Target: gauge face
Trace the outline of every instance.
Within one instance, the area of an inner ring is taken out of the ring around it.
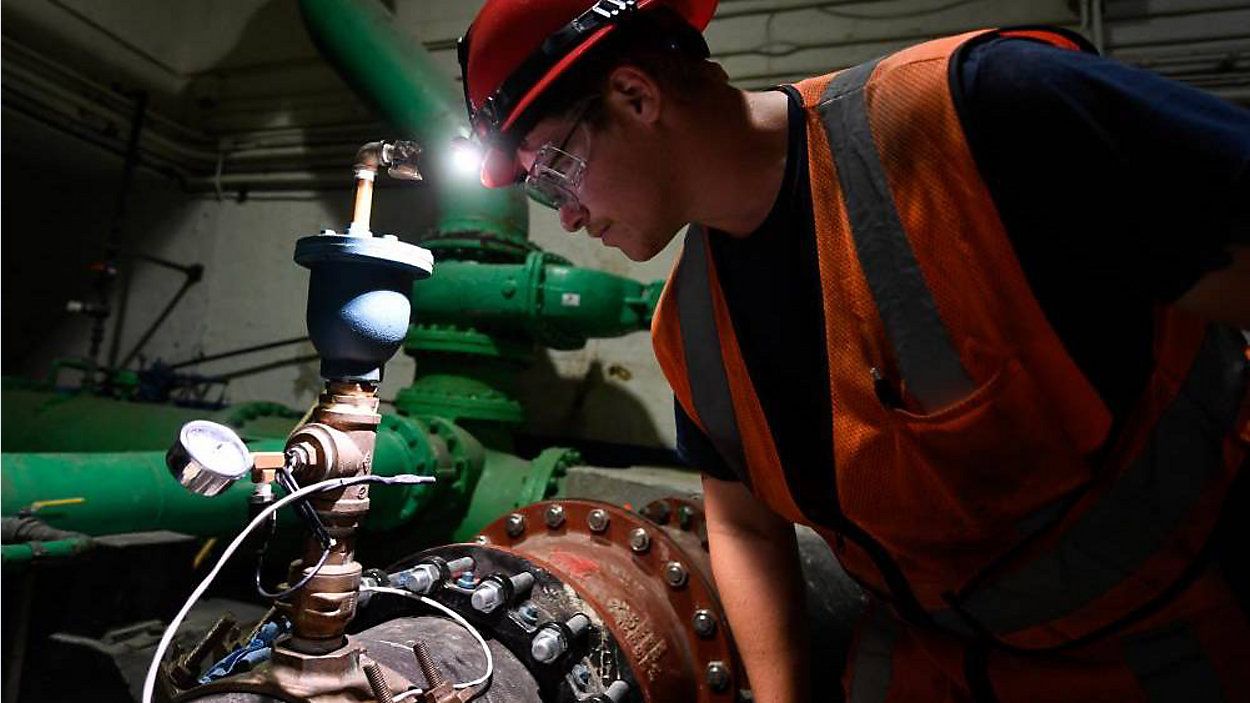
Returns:
[[[187,455],[204,470],[225,477],[236,478],[249,471],[252,461],[249,451],[234,431],[227,427],[213,422],[196,420],[188,423],[181,430],[179,440]]]

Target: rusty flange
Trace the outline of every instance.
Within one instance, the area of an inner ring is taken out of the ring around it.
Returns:
[[[488,525],[481,533],[485,545],[519,554],[552,572],[596,609],[623,651],[648,703],[729,701],[746,682],[727,629],[722,624],[725,616],[711,580],[707,556],[701,545],[702,509],[687,501],[674,500],[665,504],[675,517],[679,508],[689,512],[686,531],[674,520],[659,525],[639,515],[607,503],[578,500],[546,501],[525,507]]]

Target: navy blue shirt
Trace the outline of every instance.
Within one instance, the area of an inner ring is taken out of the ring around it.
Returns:
[[[1176,301],[1204,274],[1230,264],[1229,244],[1250,244],[1250,112],[1196,90],[1117,62],[1024,39],[989,38],[959,51],[951,78],[955,102],[974,157],[1035,296],[1067,350],[1117,418],[1131,408],[1149,378],[1155,305]],[[814,497],[827,494],[833,479],[831,413],[821,294],[814,239],[804,114],[797,94],[790,88],[790,131],[787,168],[778,200],[762,225],[745,239],[711,233],[711,250],[745,362],[770,425],[792,491]],[[691,465],[718,479],[738,480],[708,440],[678,405],[676,409],[677,452]]]

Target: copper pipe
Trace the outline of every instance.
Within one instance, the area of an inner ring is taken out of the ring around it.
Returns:
[[[353,218],[348,233],[357,236],[367,236],[370,232],[371,209],[376,171],[361,169],[357,173]]]

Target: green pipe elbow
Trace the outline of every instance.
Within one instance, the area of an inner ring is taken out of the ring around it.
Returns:
[[[435,237],[444,237],[459,233],[484,233],[497,238],[524,243],[528,235],[528,207],[523,195],[515,188],[494,190],[483,188],[476,173],[459,173],[451,164],[451,140],[470,135],[461,92],[417,40],[400,31],[382,5],[374,0],[299,0],[304,23],[316,46],[354,91],[405,137],[418,140],[426,151],[420,168],[430,184],[436,189],[440,210]]]

